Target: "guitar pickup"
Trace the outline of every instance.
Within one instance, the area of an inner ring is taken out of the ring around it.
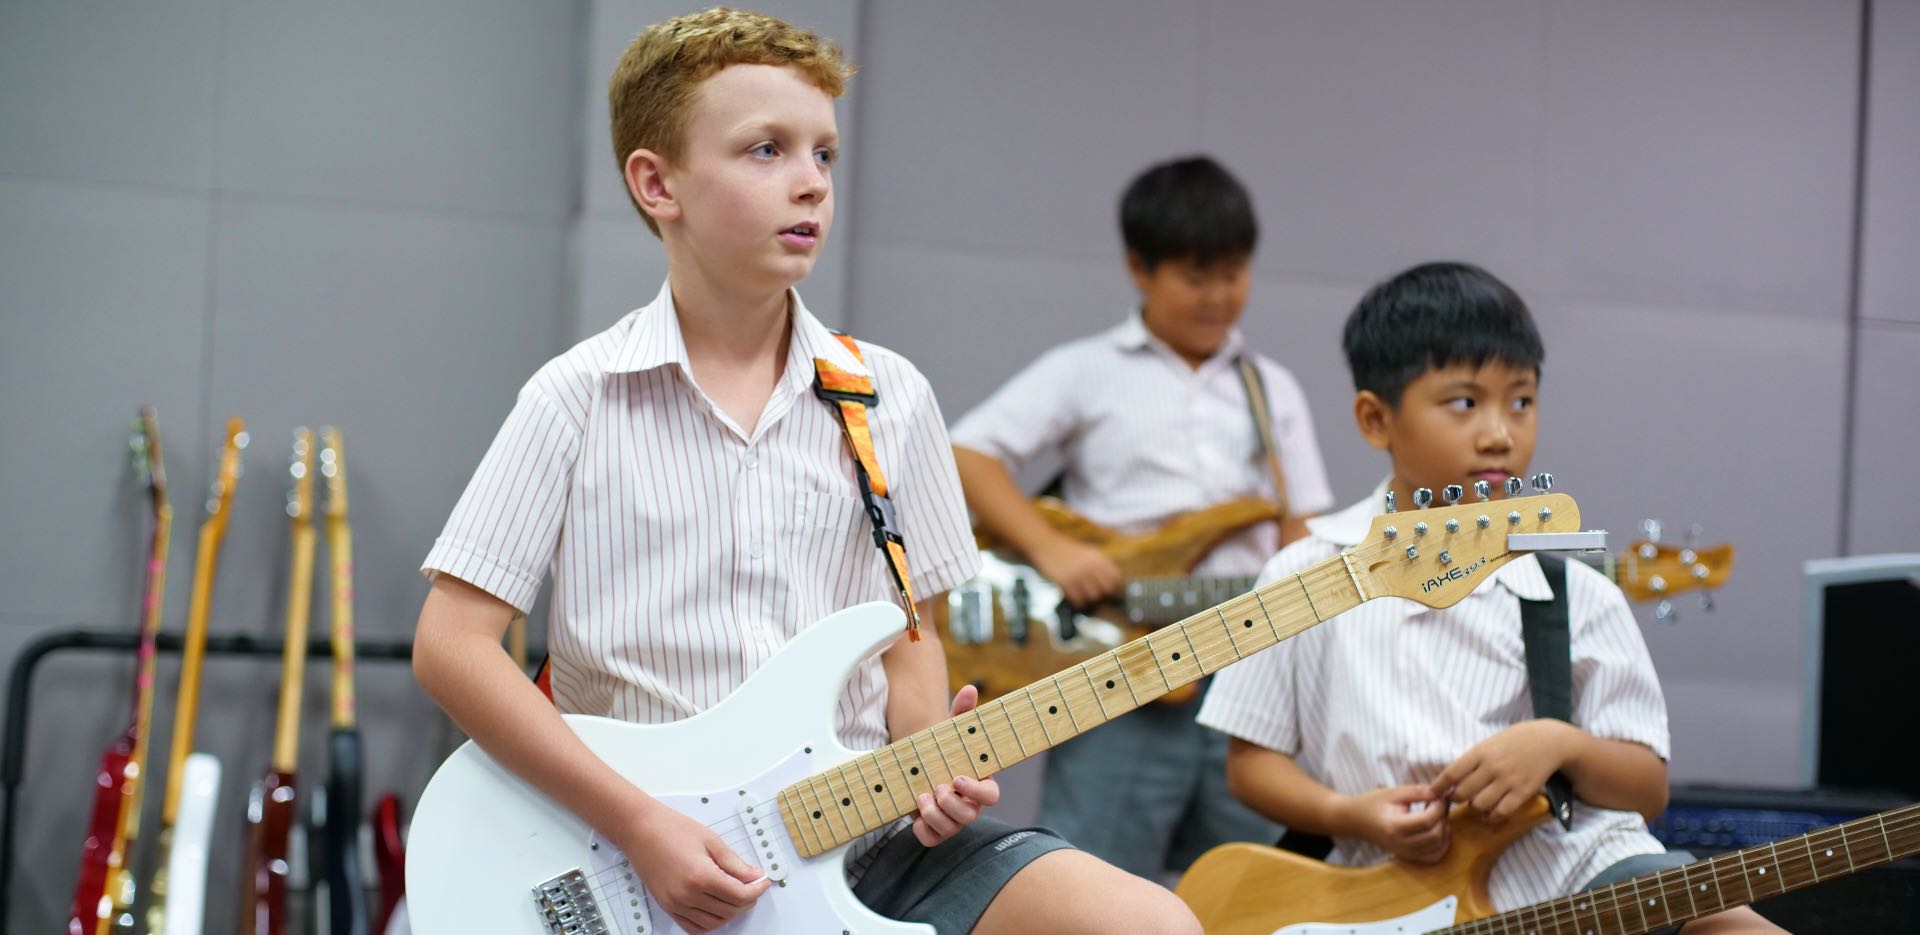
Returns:
[[[775,809],[749,795],[742,797],[737,813],[754,851],[752,856],[772,882],[783,885],[794,863],[794,857],[784,838],[784,825]]]
[[[1507,550],[1515,552],[1563,551],[1604,551],[1607,547],[1607,534],[1605,530],[1587,530],[1567,533],[1508,533],[1507,538]]]

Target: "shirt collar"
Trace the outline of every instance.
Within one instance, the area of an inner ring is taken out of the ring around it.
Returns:
[[[1120,324],[1116,325],[1107,332],[1108,340],[1117,348],[1124,351],[1140,351],[1157,348],[1170,355],[1178,356],[1174,350],[1150,332],[1145,325],[1141,310],[1136,306]],[[1208,363],[1220,360],[1233,360],[1241,354],[1245,341],[1238,327],[1230,330],[1219,350],[1208,359]]]
[[[606,367],[608,373],[633,373],[674,365],[690,373],[688,356],[669,281],[652,302],[633,313],[633,325]],[[871,370],[850,352],[807,308],[796,291],[789,289],[793,331],[788,354],[787,376],[799,376],[811,383],[815,358],[824,358],[843,370],[870,377]]]
[[[1366,538],[1374,518],[1383,512],[1385,495],[1391,479],[1383,479],[1367,497],[1335,513],[1309,518],[1306,525],[1310,533],[1343,549],[1357,545]],[[1553,596],[1534,554],[1528,553],[1508,562],[1494,573],[1493,580],[1521,599],[1533,601],[1551,600]]]

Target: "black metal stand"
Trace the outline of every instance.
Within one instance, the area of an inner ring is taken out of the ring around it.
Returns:
[[[139,634],[125,631],[111,632],[77,628],[46,633],[24,647],[14,661],[7,683],[8,706],[4,726],[4,745],[0,749],[0,789],[5,790],[4,827],[0,829],[0,935],[7,931],[6,908],[10,907],[11,879],[14,870],[16,801],[24,770],[32,677],[38,664],[50,654],[70,650],[134,653],[138,650]],[[283,639],[245,636],[207,637],[205,648],[209,656],[282,657],[285,645]],[[411,644],[403,642],[355,641],[355,656],[360,660],[406,662],[411,660]],[[310,661],[332,660],[331,642],[323,638],[310,641],[307,654]],[[183,637],[162,632],[157,639],[158,652],[176,654],[182,650]]]

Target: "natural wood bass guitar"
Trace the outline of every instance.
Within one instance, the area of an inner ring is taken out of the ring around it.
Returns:
[[[1912,805],[1775,842],[1752,847],[1496,915],[1487,896],[1487,882],[1501,851],[1548,816],[1544,797],[1520,815],[1497,827],[1458,811],[1453,818],[1451,847],[1441,862],[1424,866],[1393,860],[1367,868],[1337,867],[1274,848],[1237,842],[1210,850],[1191,866],[1176,888],[1210,935],[1407,935],[1421,933],[1525,935],[1640,935],[1920,853],[1920,805]]]
[[[998,542],[982,534],[982,573],[933,603],[933,619],[943,638],[952,689],[973,683],[984,701],[1111,650],[1130,640],[1252,589],[1254,576],[1193,576],[1190,571],[1221,542],[1250,525],[1275,520],[1276,508],[1271,500],[1242,498],[1176,516],[1149,533],[1125,535],[1086,518],[1058,499],[1043,496],[1032,504],[1051,528],[1099,549],[1118,565],[1127,580],[1122,596],[1087,609],[1067,606],[1060,590]],[[1196,686],[1188,685],[1162,699],[1175,703],[1191,698]]]

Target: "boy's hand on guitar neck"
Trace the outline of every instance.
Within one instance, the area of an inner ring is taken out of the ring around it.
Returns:
[[[1028,555],[1036,570],[1061,589],[1070,603],[1079,608],[1090,607],[1121,591],[1125,583],[1125,577],[1118,565],[1097,547],[1057,533],[1049,536]]]
[[[657,806],[641,819],[627,840],[617,841],[650,893],[684,930],[699,935],[720,926],[752,905],[772,884],[765,874],[739,857],[713,830],[669,807]]]
[[[1511,726],[1476,744],[1457,759],[1428,787],[1431,796],[1471,807],[1494,823],[1504,822],[1539,794],[1549,777],[1566,764],[1583,732],[1569,723],[1555,719],[1539,718]]]
[[[938,785],[934,794],[922,793],[917,797],[918,810],[912,825],[914,835],[925,846],[932,847],[942,843],[978,817],[982,810],[997,803],[1001,795],[996,779],[961,776],[954,779],[953,783]],[[978,689],[968,684],[954,696],[949,717],[956,717],[975,707],[978,701]]]
[[[1391,852],[1397,858],[1418,863],[1434,863],[1444,857],[1450,845],[1449,810],[1445,799],[1434,797],[1426,786],[1410,785],[1378,789],[1362,795],[1345,797],[1339,801],[1336,834],[1364,839]]]

